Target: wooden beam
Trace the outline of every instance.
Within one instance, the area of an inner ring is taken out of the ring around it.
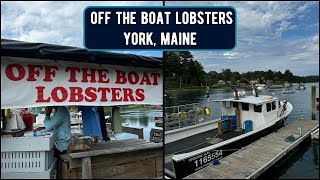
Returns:
[[[86,158],[82,158],[82,179],[92,179],[92,175],[91,162],[91,157],[84,157]]]

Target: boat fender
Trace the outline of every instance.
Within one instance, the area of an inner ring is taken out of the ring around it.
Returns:
[[[10,117],[11,115],[11,110],[9,109],[5,109],[5,117]]]
[[[208,117],[210,114],[210,110],[207,106],[205,109],[205,113]]]

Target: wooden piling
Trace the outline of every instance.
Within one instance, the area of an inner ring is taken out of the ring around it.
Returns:
[[[312,120],[316,120],[316,110],[317,112],[316,107],[316,86],[314,85],[312,85],[311,90],[311,99],[312,113]]]

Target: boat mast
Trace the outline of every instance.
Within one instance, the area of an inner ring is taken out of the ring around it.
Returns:
[[[255,83],[252,83],[252,87],[253,87],[255,93],[255,97],[259,97],[258,95],[258,91],[257,87],[253,84]]]

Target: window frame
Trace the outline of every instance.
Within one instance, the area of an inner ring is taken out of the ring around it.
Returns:
[[[242,111],[250,111],[250,104],[248,103],[241,103],[241,107]],[[245,104],[248,106],[247,110],[246,108],[245,110],[243,105]]]
[[[254,112],[261,113],[262,113],[262,105],[256,105],[254,103]],[[257,106],[258,108],[260,106],[260,111],[255,111],[257,110]]]
[[[269,112],[272,111],[272,105],[271,105],[271,102],[268,103],[266,103],[266,110],[267,110],[267,112]],[[268,108],[268,107],[270,107]],[[269,106],[268,105],[269,105]]]
[[[274,110],[276,109],[276,101],[272,101],[271,104],[271,109]]]

